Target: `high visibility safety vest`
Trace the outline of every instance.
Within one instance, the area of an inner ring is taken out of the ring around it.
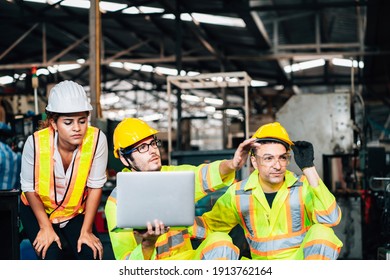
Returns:
[[[141,246],[137,241],[134,235],[131,231],[112,231],[116,226],[116,215],[117,211],[116,200],[117,193],[115,187],[107,200],[105,208],[105,214],[107,221],[108,229],[113,250],[116,259],[135,259],[142,260],[144,259]],[[211,192],[227,186],[233,183],[235,175],[234,171],[222,180],[219,173],[219,166],[222,161],[216,161],[209,164],[204,164],[197,166],[188,165],[170,166],[163,166],[161,171],[195,171],[195,202],[199,200]],[[186,254],[193,249],[187,229],[181,230],[171,230],[167,233],[160,236],[156,243],[156,250],[151,259],[165,259],[170,258],[175,255],[182,254],[183,258],[191,257],[192,253]],[[123,171],[129,171],[126,167]]]
[[[54,152],[54,132],[52,128],[45,128],[34,133],[34,151],[35,155],[34,172],[34,185],[35,193],[38,194],[52,223],[58,223],[66,221],[79,214],[84,212],[84,203],[87,196],[87,192],[86,185],[89,172],[95,153],[99,136],[99,129],[89,125],[85,136],[73,163],[72,169],[73,171],[66,192],[62,201],[57,201],[56,194],[54,167],[54,162],[53,158]],[[23,204],[28,205],[28,202],[23,192],[21,198]]]
[[[218,199],[212,210],[196,218],[196,222],[191,233],[193,237],[205,238],[210,231],[228,232],[239,223],[242,227],[249,245],[252,259],[286,259],[305,258],[297,254],[298,249],[315,254],[320,254],[313,250],[319,241],[326,244],[325,252],[320,252],[332,257],[337,256],[342,244],[330,228],[338,224],[341,218],[341,211],[336,202],[335,198],[321,180],[318,187],[314,188],[310,186],[307,180],[304,176],[299,177],[290,171],[286,172],[284,184],[277,193],[271,208],[258,181],[258,173],[256,169],[248,178],[233,185]],[[307,234],[312,229],[324,228],[320,234]],[[302,248],[302,242],[308,241],[307,248]],[[317,224],[322,227],[313,226]]]

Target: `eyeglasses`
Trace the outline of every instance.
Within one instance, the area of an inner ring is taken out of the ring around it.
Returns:
[[[286,153],[276,157],[273,155],[262,155],[264,156],[254,155],[261,159],[261,164],[265,166],[273,166],[277,163],[275,162],[279,162],[280,166],[284,167],[289,164],[291,157],[292,156],[288,153]]]
[[[126,156],[127,155],[131,154],[132,152],[137,151],[140,153],[145,153],[149,151],[149,148],[150,146],[154,148],[161,147],[162,143],[161,140],[157,139],[153,139],[148,145],[148,143],[144,143],[136,147],[129,150],[121,150],[122,155]]]

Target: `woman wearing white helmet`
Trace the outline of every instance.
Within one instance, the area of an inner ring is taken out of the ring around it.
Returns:
[[[84,89],[76,83],[71,81],[63,81],[51,89],[46,109],[47,119],[41,123],[41,128],[27,139],[22,156],[21,185],[22,191],[20,211],[20,215],[24,229],[39,258],[44,259],[103,259],[103,247],[94,225],[94,218],[101,200],[102,188],[107,179],[106,172],[108,153],[107,140],[105,134],[97,128],[88,125],[88,117],[92,107],[88,100]]]

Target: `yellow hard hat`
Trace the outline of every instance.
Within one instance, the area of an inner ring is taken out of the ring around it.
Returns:
[[[272,123],[266,124],[258,128],[258,129],[252,137],[252,138],[256,138],[260,140],[267,140],[280,141],[286,144],[287,144],[289,148],[293,143],[290,139],[288,134],[285,128],[278,122],[274,122]]]
[[[120,122],[116,127],[113,134],[114,154],[115,158],[119,158],[119,152],[118,154],[119,149],[123,149],[128,147],[144,139],[153,135],[157,134],[159,131],[152,128],[145,122],[139,119],[135,118],[126,118]]]

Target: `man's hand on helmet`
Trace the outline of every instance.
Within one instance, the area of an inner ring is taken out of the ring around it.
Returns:
[[[304,141],[295,141],[293,146],[292,144],[292,149],[294,153],[294,158],[296,163],[301,170],[302,170],[309,167],[313,167],[314,165],[314,151],[313,146],[310,142]]]

